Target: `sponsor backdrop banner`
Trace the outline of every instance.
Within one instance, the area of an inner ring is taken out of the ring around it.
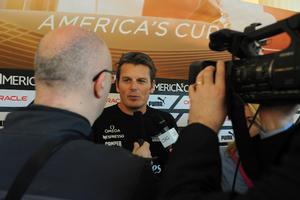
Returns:
[[[11,0],[0,0],[0,67],[33,69],[33,58],[38,43],[44,34],[58,27],[69,25],[77,25],[94,32],[103,38],[107,42],[112,54],[114,64],[122,53],[129,51],[142,51],[149,54],[153,59],[158,68],[158,77],[174,79],[187,79],[188,67],[194,60],[205,60],[230,59],[230,55],[225,52],[216,53],[209,50],[208,45],[208,38],[210,33],[225,28],[229,28],[237,30],[242,30],[251,23],[260,22],[263,26],[294,14],[294,12],[271,8],[255,4],[246,3],[238,0],[138,0]],[[286,40],[269,40],[267,50],[278,50],[284,46]]]
[[[19,107],[24,107],[30,104],[33,100],[35,95],[34,92],[34,85],[33,70],[10,69],[0,68],[0,110],[3,111],[10,111],[15,109]]]
[[[5,118],[8,113],[21,107],[25,107],[29,105],[33,102],[35,96],[33,70],[0,69],[0,128],[2,128]],[[171,113],[177,122],[178,126],[182,127],[186,126],[188,119],[189,100],[188,93],[188,81],[186,80],[167,79],[163,78],[157,78],[154,93],[150,95],[148,102],[148,106]],[[230,121],[226,120],[222,130],[219,135],[219,139],[222,144],[233,140],[233,138]],[[106,107],[118,103],[120,100],[119,94],[116,92],[115,85],[112,85],[111,91],[106,102]]]
[[[34,100],[34,81],[32,76],[34,53],[40,40],[47,32],[56,28],[68,25],[77,25],[94,32],[103,38],[107,43],[112,55],[113,63],[117,61],[122,53],[130,51],[141,51],[147,53],[153,58],[158,70],[158,77],[155,92],[150,97],[148,104],[149,106],[170,112],[176,119],[180,127],[187,125],[187,113],[189,108],[188,87],[186,80],[188,76],[188,67],[191,62],[198,60],[230,60],[230,55],[225,52],[216,53],[209,50],[208,45],[208,38],[210,33],[225,28],[229,28],[242,31],[247,25],[258,21],[264,26],[292,15],[294,12],[243,2],[238,0],[109,0],[0,0],[0,109],[1,113],[0,117],[1,123],[8,112],[20,107],[28,106]],[[286,46],[289,41],[284,33],[268,42],[268,46],[263,50],[266,52],[277,51]],[[232,136],[230,128],[230,122],[226,122],[220,136],[220,141],[228,141]],[[114,104],[119,101],[119,96],[113,89],[107,101],[107,106]]]
[[[27,106],[33,102],[35,96],[34,87],[34,83],[33,70],[0,69],[0,110],[6,113],[7,112],[17,109],[19,107],[23,107]],[[187,81],[181,80],[158,78],[156,80],[155,91],[150,97],[148,101],[148,105],[155,108],[169,112],[178,120],[183,121],[177,125],[181,126],[185,126],[187,121],[186,117],[182,118],[184,113],[187,113],[189,108],[188,93],[188,86]],[[107,100],[106,107],[117,103],[120,101],[119,94],[116,92],[115,85],[112,85],[111,91],[109,95]]]

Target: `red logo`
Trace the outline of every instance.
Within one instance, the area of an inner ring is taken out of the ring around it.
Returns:
[[[112,98],[108,97],[107,99],[107,103],[116,103],[120,102],[120,99],[118,98]]]
[[[23,96],[7,95],[0,95],[0,101],[9,101],[18,102],[22,101],[26,102],[27,100],[27,96]]]

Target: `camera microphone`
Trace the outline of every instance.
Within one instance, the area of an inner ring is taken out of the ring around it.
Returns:
[[[210,37],[209,48],[214,51],[219,51],[230,50],[231,48],[231,46],[234,41],[234,37],[238,37],[242,38],[246,37],[244,33],[228,29],[222,29],[222,31],[217,31],[213,33],[212,33],[208,36]]]
[[[169,128],[165,120],[160,116],[158,116],[159,121],[158,123],[161,130],[160,134],[158,136],[159,141],[160,141],[164,148],[168,148],[169,147],[177,141],[179,135],[178,134],[175,128]]]

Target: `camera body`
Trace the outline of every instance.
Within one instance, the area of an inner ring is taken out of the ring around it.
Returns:
[[[284,52],[253,57],[248,59],[248,58],[226,62],[226,84],[229,88],[230,92],[236,92],[245,102],[252,103],[295,103],[300,102],[300,52],[295,50],[294,50]]]
[[[253,24],[247,27],[244,32],[233,31],[228,29],[223,29],[219,31],[215,32],[210,35],[210,41],[209,45],[212,50],[217,51],[222,51],[227,50],[233,55],[233,60],[225,62],[226,68],[226,81],[227,93],[231,94],[236,93],[242,98],[244,102],[265,104],[264,103],[300,103],[300,13],[291,17],[257,30],[254,28],[259,24]],[[264,55],[260,55],[261,45],[265,42],[268,37],[274,36],[281,33],[287,33],[291,40],[290,45],[285,49],[279,52]],[[215,64],[211,61],[197,62],[190,64],[190,82],[194,80],[196,64],[199,72],[206,66]]]

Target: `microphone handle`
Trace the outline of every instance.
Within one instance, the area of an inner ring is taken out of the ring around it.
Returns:
[[[136,122],[136,126],[140,128],[137,128],[138,132],[137,132],[139,137],[137,139],[138,144],[141,146],[143,145],[146,134],[145,133],[144,121],[142,112],[138,111],[137,111],[133,113],[135,114],[134,115]]]

